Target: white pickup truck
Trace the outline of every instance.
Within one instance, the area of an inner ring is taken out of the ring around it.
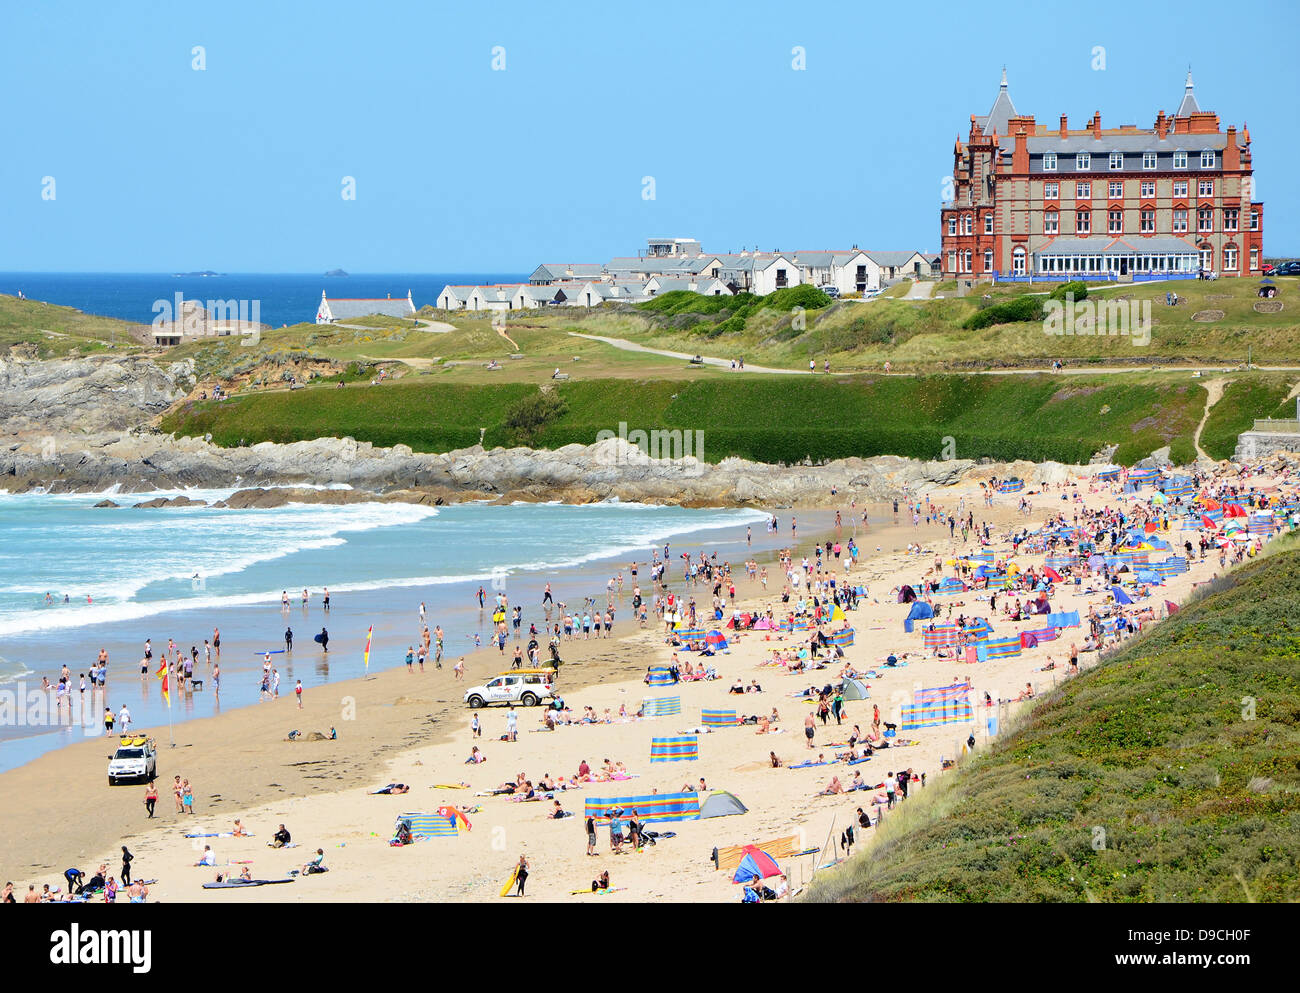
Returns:
[[[535,671],[515,672],[500,675],[490,680],[484,685],[470,688],[464,695],[464,701],[475,710],[493,704],[517,704],[531,707],[553,697],[552,681],[554,677],[552,669],[544,672]]]
[[[107,773],[109,785],[115,785],[122,780],[150,781],[156,778],[156,745],[153,739],[137,735],[123,735],[120,739],[118,747],[109,761]]]

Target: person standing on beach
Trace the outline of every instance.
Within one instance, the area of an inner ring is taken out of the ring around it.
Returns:
[[[121,881],[123,885],[129,886],[131,882],[130,878],[131,872],[131,863],[135,857],[129,851],[126,845],[121,846],[122,856]]]
[[[293,633],[291,627],[287,627],[284,636],[286,653],[291,653],[293,645]]]
[[[326,628],[322,627],[322,631],[318,637],[318,639],[322,647],[322,651],[326,653],[328,652],[328,646],[329,636]]]
[[[506,729],[508,740],[512,742],[517,741],[517,713],[514,708],[513,704],[511,704],[507,714],[506,725]]]
[[[214,627],[212,643],[216,661],[219,662],[220,658],[220,633],[218,628]]]
[[[804,721],[804,730],[807,748],[811,750],[814,746],[813,744],[815,733],[815,720],[813,712],[809,712]]]
[[[298,678],[295,689],[295,693],[297,700],[297,706],[299,710],[303,710],[303,688],[301,680]]]
[[[323,609],[327,614],[330,609],[330,596],[327,586],[323,590]]]
[[[472,738],[481,738],[481,722],[477,711],[475,711],[472,716],[470,727],[471,726]]]
[[[414,670],[413,668],[415,659],[415,655],[414,646],[408,646],[408,650],[405,656],[405,663],[409,674],[413,674]]]
[[[154,819],[155,807],[158,797],[158,792],[155,781],[150,780],[146,790],[146,795],[144,801],[148,814],[149,819]]]
[[[214,693],[219,698],[220,682],[220,669],[219,663],[213,667],[212,674]]]
[[[526,881],[528,874],[529,863],[525,855],[521,853],[515,874],[517,886],[516,895],[522,897],[525,895],[524,890]]]
[[[174,777],[173,789],[176,808],[176,813],[184,813],[183,801],[184,789],[181,781],[181,777],[178,775]]]

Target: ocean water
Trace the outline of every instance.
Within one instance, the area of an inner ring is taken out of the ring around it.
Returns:
[[[410,274],[352,274],[346,277],[325,277],[321,274],[225,274],[208,277],[180,276],[172,274],[74,273],[38,273],[0,272],[0,293],[15,295],[20,291],[30,299],[74,307],[85,312],[143,324],[151,323],[158,311],[153,308],[157,300],[172,304],[178,291],[184,299],[258,302],[262,323],[275,327],[314,321],[323,290],[331,297],[405,297],[410,290],[415,308],[436,304],[438,292],[447,284],[479,284],[527,281],[527,275],[494,273]]]
[[[472,651],[476,635],[487,645],[491,620],[479,610],[475,591],[502,592],[525,607],[524,624],[544,622],[540,607],[543,585],[552,582],[556,599],[577,607],[585,596],[603,598],[607,580],[620,570],[631,595],[630,561],[645,563],[668,542],[673,578],[680,572],[680,553],[714,552],[733,563],[788,541],[788,535],[767,535],[762,511],[738,509],[699,510],[612,502],[585,506],[464,504],[438,508],[399,504],[297,505],[261,510],[93,508],[105,494],[0,494],[0,771],[84,736],[86,731],[32,705],[43,678],[56,682],[61,665],[69,665],[75,686],[102,647],[109,653],[108,706],[129,703],[136,726],[153,728],[259,702],[261,652],[281,648],[286,625],[295,632],[295,653],[276,655],[286,693],[300,677],[307,689],[362,674],[366,632],[375,627],[370,670],[401,666],[408,644],[418,644],[420,602],[427,604],[429,625],[442,624],[449,658]],[[156,662],[170,637],[186,652],[195,645],[203,668],[203,642],[221,627],[222,694],[191,693],[165,710],[157,681],[139,676],[144,640],[152,638]],[[331,635],[326,656],[311,639],[324,626]],[[188,490],[186,495],[213,501],[231,492]],[[333,609],[323,612],[320,593],[328,586]],[[171,493],[131,494],[131,503]],[[625,603],[617,621],[626,627],[631,609]],[[292,598],[290,611],[281,610],[282,590]],[[312,592],[307,609],[300,604],[304,586]],[[644,591],[650,588],[644,565],[639,577]],[[745,543],[746,527],[755,533],[752,548]]]

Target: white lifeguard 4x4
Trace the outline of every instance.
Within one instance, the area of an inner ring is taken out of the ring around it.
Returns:
[[[524,706],[536,706],[553,696],[552,684],[547,675],[539,672],[516,672],[500,675],[490,680],[484,685],[471,688],[464,694],[464,700],[473,710],[494,704],[518,704]]]
[[[119,780],[132,779],[148,781],[156,778],[156,746],[154,740],[143,736],[123,735],[120,740],[118,748],[110,759],[107,772],[109,785],[115,785]]]

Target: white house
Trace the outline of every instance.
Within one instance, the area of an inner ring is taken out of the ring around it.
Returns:
[[[680,291],[687,291],[711,296],[716,295],[731,295],[731,289],[718,278],[653,276],[644,284],[644,296],[653,297],[667,292]]]
[[[446,310],[456,310],[465,308],[466,302],[475,287],[468,285],[455,285],[447,284],[440,292],[437,298],[437,307]]]
[[[834,286],[842,293],[853,293],[880,289],[881,268],[866,252],[855,249],[845,251],[803,251],[795,253],[794,259],[801,268],[804,282],[820,287]]]
[[[872,251],[867,253],[881,269],[880,278],[886,280],[926,277],[930,275],[930,260],[920,252],[912,251]]]
[[[324,290],[314,323],[327,324],[353,318],[378,315],[406,318],[413,317],[416,313],[409,290],[406,298],[339,298],[329,300]]]
[[[474,287],[466,300],[465,309],[473,311],[505,311],[514,309],[512,305],[513,294],[524,284],[493,284]]]
[[[736,255],[719,256],[720,268],[718,276],[735,292],[748,292],[757,295],[767,295],[778,289],[801,284],[803,280],[799,266],[789,257],[783,254],[753,253],[743,252]]]

